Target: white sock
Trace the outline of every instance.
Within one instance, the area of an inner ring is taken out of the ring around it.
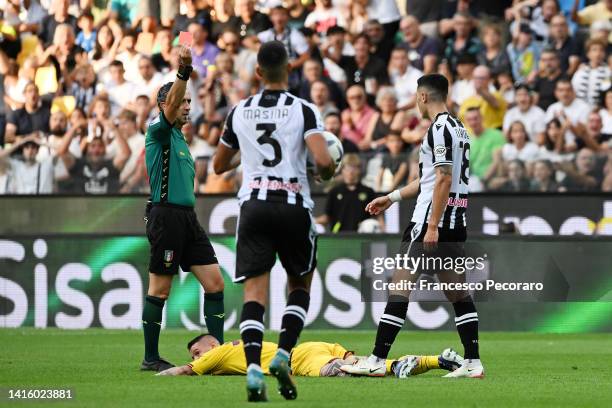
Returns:
[[[379,365],[381,361],[384,361],[384,359],[382,359],[372,354],[368,357],[368,362],[372,364]]]

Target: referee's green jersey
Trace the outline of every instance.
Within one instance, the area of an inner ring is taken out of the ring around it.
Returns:
[[[193,207],[195,203],[194,187],[195,167],[193,159],[189,151],[188,146],[181,131],[170,124],[161,111],[159,116],[150,122],[147,132],[145,148],[147,172],[148,172],[151,192],[151,202],[156,203],[167,203],[185,206]]]

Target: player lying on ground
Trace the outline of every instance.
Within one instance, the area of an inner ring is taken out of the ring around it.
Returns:
[[[212,335],[202,334],[188,343],[188,348],[193,360],[191,363],[182,366],[170,368],[157,375],[246,375],[247,367],[242,341],[238,340],[221,344]],[[293,375],[317,377],[351,376],[340,369],[342,365],[355,363],[358,359],[353,352],[348,350],[341,345],[323,342],[305,342],[295,347],[290,355],[289,365]],[[439,356],[422,356],[406,355],[394,360],[386,359],[386,372],[378,376],[391,375],[401,378],[421,374],[433,369],[443,369],[451,372],[461,366],[464,359],[453,350],[447,347]],[[278,345],[271,342],[263,342],[261,358],[262,369],[265,374],[269,374],[269,366],[277,351]]]

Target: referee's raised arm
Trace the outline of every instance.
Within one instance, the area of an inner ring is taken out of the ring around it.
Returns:
[[[164,116],[168,121],[169,123],[173,124],[180,113],[181,104],[183,104],[186,91],[187,82],[193,70],[192,63],[192,58],[191,51],[188,47],[182,46],[179,53],[179,66],[177,74],[177,80],[173,82],[172,86],[169,91],[162,107]]]

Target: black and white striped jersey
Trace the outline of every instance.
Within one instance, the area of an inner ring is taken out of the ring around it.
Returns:
[[[468,200],[469,164],[469,135],[460,120],[445,112],[437,115],[429,128],[425,137],[421,144],[419,158],[420,186],[412,221],[418,225],[428,223],[431,214],[433,193],[435,182],[435,167],[443,165],[452,166],[452,183],[446,208],[438,226],[447,229],[466,228],[466,218],[465,214]]]
[[[242,185],[238,193],[239,203],[252,199],[293,204],[312,209],[314,204],[311,198],[306,170],[307,147],[304,140],[310,135],[324,131],[320,115],[316,107],[302,99],[294,96],[285,91],[266,90],[243,100],[232,109],[226,120],[221,142],[232,149],[241,149]]]

